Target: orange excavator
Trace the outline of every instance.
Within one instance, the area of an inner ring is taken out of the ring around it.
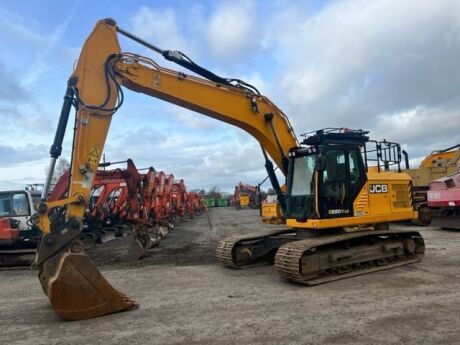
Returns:
[[[388,230],[388,222],[414,218],[409,176],[403,173],[382,171],[380,165],[371,169],[361,152],[370,140],[366,132],[337,129],[319,131],[306,137],[300,144],[287,117],[278,107],[254,87],[238,79],[223,78],[198,65],[181,52],[161,49],[118,27],[113,19],[105,19],[98,22],[83,46],[76,68],[69,79],[55,138],[50,151],[50,167],[35,223],[43,233],[35,261],[40,282],[56,314],[67,320],[84,319],[135,308],[138,304],[112,287],[84,252],[79,236],[83,226],[82,221],[88,202],[112,117],[123,103],[123,87],[169,102],[238,127],[249,133],[260,143],[268,174],[286,218],[286,228],[259,235],[254,234],[226,239],[219,243],[216,254],[219,261],[229,267],[242,267],[257,262],[274,260],[277,271],[288,280],[310,285],[408,264],[421,260],[424,254],[424,242],[420,233],[413,231]],[[72,106],[76,107],[76,114],[69,189],[66,198],[50,202],[45,201],[56,160],[61,154],[63,138]],[[199,77],[164,68],[149,58],[121,51],[117,34],[121,34],[150,49],[167,59],[195,73]],[[282,192],[274,170],[273,161],[286,178],[286,193]],[[60,219],[50,218],[49,213],[55,206],[66,209]]]
[[[187,207],[187,193],[185,184],[183,179],[174,181],[171,187],[171,203],[172,203],[174,223],[176,224],[186,215]]]
[[[260,207],[260,191],[259,186],[254,186],[246,184],[239,182],[235,187],[234,197],[236,209],[241,209],[244,207],[248,207],[256,209]]]
[[[133,161],[129,159],[121,162],[104,162],[98,166],[104,168],[104,170],[98,169],[93,181],[93,187],[88,200],[85,212],[83,226],[80,236],[80,240],[102,243],[112,240],[119,236],[126,236],[132,232],[136,235],[127,252],[126,259],[130,261],[136,261],[142,257],[153,242],[157,242],[154,226],[145,215],[143,211],[142,186],[142,176],[138,171]],[[57,182],[47,201],[54,202],[63,198],[68,195],[70,172],[66,171]],[[47,216],[54,219],[62,219],[66,211],[66,207],[54,207]],[[110,170],[105,170],[108,165],[126,163],[126,169],[117,168]]]

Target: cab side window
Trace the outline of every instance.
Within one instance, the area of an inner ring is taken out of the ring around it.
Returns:
[[[0,217],[10,216],[11,210],[10,194],[4,194],[0,195]]]

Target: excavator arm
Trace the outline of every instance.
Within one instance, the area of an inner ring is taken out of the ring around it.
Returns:
[[[253,87],[239,80],[222,78],[197,65],[182,53],[162,50],[117,27],[114,20],[106,19],[98,22],[83,47],[75,70],[69,79],[59,122],[54,141],[50,151],[51,158],[49,172],[39,207],[37,225],[44,234],[38,249],[36,260],[40,282],[56,313],[63,318],[71,320],[84,319],[133,308],[137,306],[135,302],[117,291],[105,280],[87,255],[78,239],[83,226],[82,221],[102,153],[112,117],[124,101],[122,86],[203,114],[243,129],[260,142],[266,161],[266,166],[275,189],[280,190],[273,168],[269,159],[268,154],[286,175],[288,151],[292,148],[300,146],[288,119],[282,111]],[[75,125],[68,193],[66,198],[50,202],[45,201],[50,188],[50,182],[56,160],[61,154],[64,135],[72,105],[76,108]],[[201,76],[197,77],[161,67],[151,59],[130,53],[122,53],[118,40],[117,31]],[[50,221],[49,212],[54,207],[65,207],[65,219]]]

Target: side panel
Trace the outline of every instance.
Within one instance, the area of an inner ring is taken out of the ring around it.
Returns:
[[[388,180],[368,180],[367,185],[369,196],[370,215],[382,215],[391,213],[391,204],[390,185]]]
[[[368,187],[368,183],[365,183],[365,184],[359,193],[353,204],[354,216],[356,217],[369,216],[370,212],[369,198]]]
[[[416,219],[418,213],[413,211],[412,202],[411,181],[410,176],[404,173],[383,172],[379,173],[368,173],[366,183],[358,194],[353,203],[354,217],[342,217],[323,219],[309,219],[305,222],[299,222],[294,219],[287,219],[286,224],[291,227],[309,229],[322,229],[379,223],[391,222]]]

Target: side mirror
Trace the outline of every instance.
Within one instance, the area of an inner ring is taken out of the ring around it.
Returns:
[[[322,171],[326,170],[326,157],[324,156],[318,156],[315,165],[315,170],[318,171]]]

